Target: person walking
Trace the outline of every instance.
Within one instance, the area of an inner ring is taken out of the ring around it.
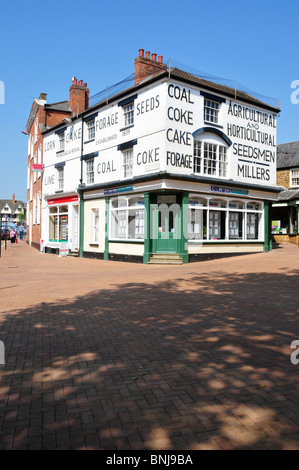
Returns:
[[[16,232],[14,228],[12,228],[10,232],[11,247],[12,246],[14,246],[16,239]]]
[[[19,228],[19,232],[20,240],[23,240],[24,231],[24,227],[22,223]]]

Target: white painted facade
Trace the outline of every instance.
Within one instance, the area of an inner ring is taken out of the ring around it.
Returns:
[[[78,195],[78,187],[84,190],[84,253],[103,253],[105,249],[105,198],[123,195],[127,197],[138,197],[149,191],[187,191],[190,198],[202,195],[209,201],[221,197],[227,205],[227,214],[230,207],[230,201],[240,200],[240,213],[244,213],[243,220],[243,241],[249,245],[251,240],[246,237],[247,204],[251,201],[256,202],[261,214],[259,225],[263,224],[263,201],[276,199],[275,185],[276,181],[276,112],[272,110],[227,97],[223,92],[201,88],[175,79],[167,80],[163,78],[147,86],[139,87],[120,95],[119,99],[94,107],[69,123],[58,126],[44,134],[43,212],[42,237],[46,246],[57,248],[61,240],[51,241],[49,234],[50,207],[68,206],[68,246],[71,251],[79,250],[79,241],[74,242],[74,238],[79,236],[79,199],[67,200]],[[143,256],[144,247],[143,240],[133,238],[135,244],[117,242],[111,234],[111,203],[109,213],[109,253]],[[126,108],[130,103],[134,111],[133,122],[125,122]],[[190,253],[198,252],[194,243],[190,241]],[[205,101],[213,104],[212,108],[205,113]],[[260,233],[256,241],[263,242],[263,229]],[[61,137],[64,133],[64,147],[61,151]],[[61,173],[63,167],[63,186],[61,186]],[[131,163],[126,166],[126,154]],[[137,207],[134,217],[140,216]],[[165,173],[169,179],[160,179]],[[93,173],[89,170],[93,161]],[[229,227],[228,214],[225,223]],[[95,236],[95,230],[99,230],[99,236]],[[235,242],[226,236],[227,241]],[[220,245],[220,240],[213,240]]]

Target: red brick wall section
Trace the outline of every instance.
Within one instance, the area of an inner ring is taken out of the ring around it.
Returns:
[[[86,83],[83,84],[83,82],[81,79],[77,84],[77,80],[75,77],[72,84],[70,88],[70,96],[69,101],[70,107],[72,111],[72,115],[75,116],[79,114],[85,110],[89,107],[89,90]]]
[[[135,86],[141,81],[148,77],[159,73],[168,68],[163,62],[163,57],[160,55],[157,62],[156,58],[156,54],[152,53],[152,58],[150,58],[150,52],[146,50],[146,55],[144,58],[144,50],[140,48],[139,52],[139,56],[135,60]]]

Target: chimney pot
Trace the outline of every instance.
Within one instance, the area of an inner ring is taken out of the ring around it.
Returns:
[[[158,56],[158,61],[159,63],[163,63],[163,56],[161,55]]]
[[[157,54],[156,53],[152,53],[152,60],[155,61],[157,60]]]
[[[146,58],[149,59],[150,59],[150,51],[146,51]]]
[[[79,80],[78,84],[79,86],[83,86],[83,80]]]
[[[73,85],[76,85],[77,84],[77,80],[76,77],[73,77],[72,82]]]
[[[85,81],[83,84],[84,88],[87,88],[87,83]]]
[[[142,57],[144,56],[144,49],[139,49],[139,56]]]

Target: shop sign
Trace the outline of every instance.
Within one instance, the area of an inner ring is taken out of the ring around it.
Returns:
[[[78,201],[78,196],[76,195],[72,196],[62,197],[61,198],[49,199],[47,202],[48,205],[56,204],[60,204],[65,203],[74,202]]]
[[[118,194],[124,192],[132,191],[135,188],[132,186],[127,186],[125,187],[117,188],[106,190],[104,190],[104,195],[109,195]]]
[[[43,172],[43,164],[31,164],[31,171],[34,172]]]
[[[236,189],[224,187],[215,186],[211,186],[210,189],[211,192],[225,193],[229,194],[248,195],[250,191],[241,189]]]

